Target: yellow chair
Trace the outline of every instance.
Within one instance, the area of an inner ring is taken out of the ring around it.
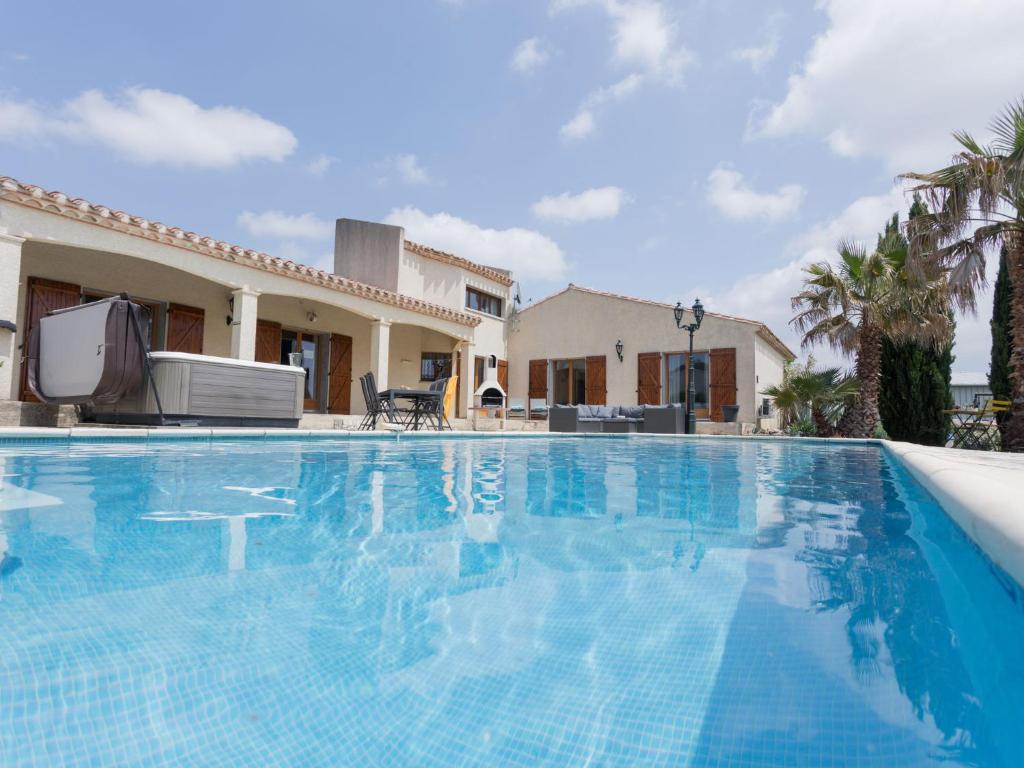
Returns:
[[[1009,412],[1011,404],[1010,400],[990,399],[979,409],[955,409],[945,412],[951,415],[952,436],[951,447],[972,450],[981,450],[996,451],[1000,450],[1000,435],[998,427],[998,415]]]
[[[444,421],[448,424],[448,428],[452,429],[450,422],[450,416],[452,416],[456,399],[458,376],[453,374],[448,380],[443,398],[443,415]]]

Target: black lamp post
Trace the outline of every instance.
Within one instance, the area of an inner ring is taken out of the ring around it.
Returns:
[[[689,352],[687,366],[687,379],[688,383],[685,410],[686,425],[685,430],[687,434],[696,434],[696,417],[693,407],[695,396],[694,365],[693,358],[693,335],[700,327],[704,314],[704,308],[698,298],[691,309],[695,322],[684,325],[683,320],[685,311],[679,301],[674,309],[674,316],[677,327],[681,330],[689,331]]]

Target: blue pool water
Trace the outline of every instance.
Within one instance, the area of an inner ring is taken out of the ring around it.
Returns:
[[[192,441],[0,445],[0,765],[364,766],[927,765],[1019,766],[1024,762],[1024,615],[1020,592],[975,549],[924,492],[876,446],[642,439]]]

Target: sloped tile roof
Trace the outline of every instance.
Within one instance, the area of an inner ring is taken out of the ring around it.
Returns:
[[[662,308],[674,309],[674,305],[653,300],[639,298],[581,286],[570,283],[567,287],[536,302],[522,309],[521,312],[525,312],[543,303],[573,291]],[[757,326],[757,332],[774,348],[785,357],[790,360],[796,359],[796,355],[763,322],[734,316],[711,312],[705,312],[706,316]]]
[[[423,257],[460,267],[478,274],[507,287],[511,286],[514,282],[510,274],[506,271],[473,262],[461,257],[407,240],[404,244],[406,249]]]
[[[471,327],[479,326],[481,319],[473,315],[355,281],[323,270],[284,259],[133,215],[79,198],[72,198],[58,191],[49,191],[34,185],[26,184],[7,176],[0,176],[0,198],[46,212],[101,226],[127,234],[190,250],[201,254],[329,288],[337,291]]]

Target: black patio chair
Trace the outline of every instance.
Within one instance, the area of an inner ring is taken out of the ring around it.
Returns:
[[[428,390],[437,393],[437,399],[419,400],[415,422],[418,426],[423,420],[432,427],[442,424],[444,396],[449,381],[448,377],[437,379],[429,385]]]
[[[360,382],[362,389],[366,409],[366,413],[359,426],[359,430],[374,430],[379,419],[385,415],[383,406],[380,397],[377,395],[376,390],[371,388],[368,377],[372,377],[372,374],[367,374],[360,377]]]

